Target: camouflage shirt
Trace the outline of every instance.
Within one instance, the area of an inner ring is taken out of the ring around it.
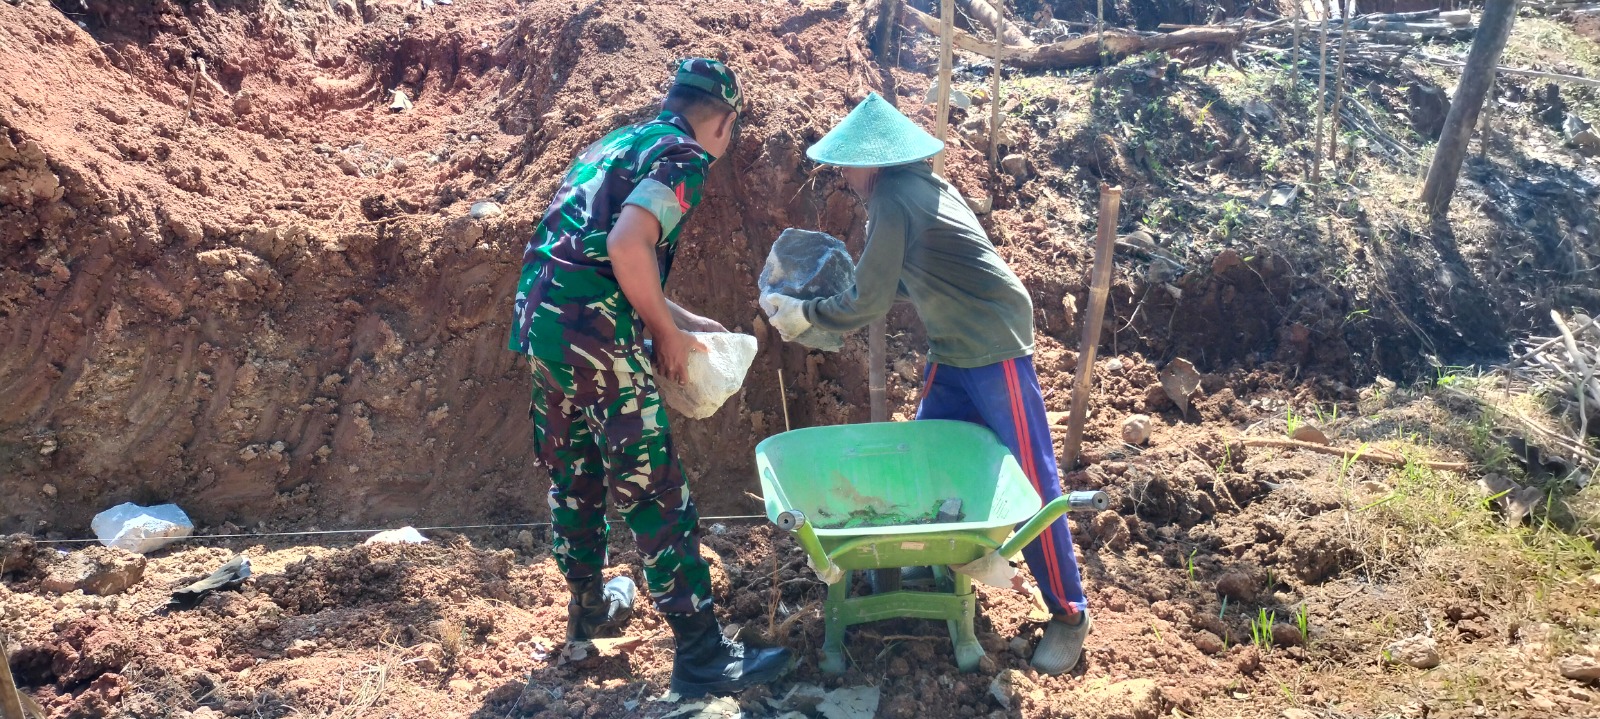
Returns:
[[[620,128],[588,147],[576,158],[525,250],[509,346],[510,350],[569,365],[623,372],[650,372],[650,364],[642,349],[643,322],[617,284],[605,240],[624,206],[632,203],[648,211],[660,221],[661,231],[656,247],[664,287],[684,217],[700,200],[703,181],[713,157],[694,141],[688,120],[667,110],[653,121]]]

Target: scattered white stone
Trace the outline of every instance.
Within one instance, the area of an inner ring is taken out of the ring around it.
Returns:
[[[1003,708],[1010,709],[1019,693],[1024,688],[1028,681],[1026,677],[1021,671],[1014,669],[1006,669],[996,675],[989,688],[989,692]]]
[[[875,686],[862,686],[836,689],[829,692],[817,708],[824,719],[871,719],[875,716],[881,698],[880,689]]]
[[[413,527],[407,526],[402,528],[380,532],[368,538],[364,544],[416,544],[425,543],[430,541]]]
[[[1122,440],[1129,445],[1143,446],[1151,437],[1151,417],[1141,414],[1135,414],[1125,419],[1122,424],[1121,431]]]
[[[707,352],[690,351],[687,366],[687,381],[681,385],[663,378],[658,380],[658,389],[668,405],[689,418],[698,419],[709,417],[717,411],[728,398],[739,391],[757,351],[757,341],[753,336],[737,333],[717,332],[707,333],[693,332],[692,335],[707,347]]]
[[[396,88],[391,91],[392,99],[389,108],[396,112],[406,111],[412,109],[412,101],[402,89]]]
[[[1418,635],[1394,641],[1385,648],[1385,657],[1391,663],[1402,663],[1420,669],[1430,669],[1438,666],[1441,662],[1436,643],[1432,638]]]
[[[503,210],[497,203],[490,201],[481,201],[473,204],[470,209],[470,214],[473,219],[481,220],[500,216],[504,214]]]

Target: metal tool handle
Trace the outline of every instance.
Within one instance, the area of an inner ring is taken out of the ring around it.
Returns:
[[[775,524],[781,529],[795,533],[797,540],[806,553],[811,567],[824,582],[832,584],[842,579],[844,573],[828,556],[816,534],[814,529],[803,513],[797,510],[784,510],[775,517]]]
[[[1102,511],[1109,507],[1109,497],[1102,491],[1075,491],[1057,498],[1046,505],[1013,534],[996,552],[1009,560],[1046,530],[1050,524],[1069,511]]]

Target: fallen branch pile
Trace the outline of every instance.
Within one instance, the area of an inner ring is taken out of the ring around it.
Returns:
[[[1533,387],[1544,390],[1557,399],[1577,428],[1576,436],[1568,439],[1574,444],[1587,449],[1592,421],[1600,422],[1600,326],[1596,319],[1576,314],[1570,323],[1553,310],[1551,315],[1559,332],[1558,336],[1550,338],[1531,338],[1527,341],[1532,347],[1503,368],[1507,374],[1527,380]]]
[[[1278,38],[1310,26],[1308,21],[1280,19],[1268,21],[1245,20],[1223,25],[1161,25],[1162,32],[1142,32],[1120,28],[1111,28],[1037,46],[1028,39],[1024,31],[1009,21],[1002,23],[1004,42],[1000,57],[1006,64],[1026,70],[1065,69],[1092,66],[1121,59],[1142,52],[1196,50],[1201,58],[1227,57],[1232,51],[1251,39]],[[1363,44],[1377,42],[1397,46],[1412,46],[1435,38],[1470,39],[1474,29],[1469,11],[1430,11],[1373,15],[1328,20],[1329,37],[1361,36]],[[993,57],[995,44],[957,28],[953,41],[957,49]],[[963,1],[963,7],[991,33],[998,19],[985,3]],[[929,33],[939,34],[939,18],[909,6],[904,8],[906,17]]]

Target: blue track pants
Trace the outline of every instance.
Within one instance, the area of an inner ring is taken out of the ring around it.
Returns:
[[[1045,504],[1063,494],[1043,398],[1031,357],[1023,357],[981,367],[968,369],[930,363],[925,370],[923,395],[916,419],[940,419],[965,421],[983,425],[996,433],[1003,444],[1010,449]],[[1071,614],[1088,611],[1067,520],[1062,516],[1022,552],[1051,612]]]

